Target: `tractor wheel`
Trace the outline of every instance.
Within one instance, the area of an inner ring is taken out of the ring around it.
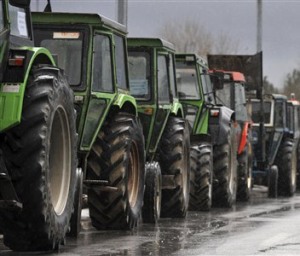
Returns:
[[[296,190],[299,191],[300,191],[300,141],[299,139],[297,147],[297,152],[296,150],[297,154],[297,177]]]
[[[81,168],[77,168],[76,181],[76,185],[74,203],[74,211],[72,214],[70,222],[70,230],[68,234],[68,236],[73,237],[77,237],[79,234],[81,230],[81,222],[82,202],[83,182],[83,173]]]
[[[282,142],[278,151],[275,163],[278,167],[278,195],[281,196],[293,196],[295,192],[296,188],[296,178],[297,172],[296,168],[297,162],[296,149],[295,151],[293,140],[289,138],[285,138]]]
[[[76,168],[77,163],[76,156],[76,141],[75,114],[73,102],[73,93],[59,71],[45,68],[34,68],[25,91],[21,123],[4,134],[4,141],[3,150],[7,168],[18,196],[24,207],[19,215],[2,209],[0,213],[0,226],[4,236],[4,244],[13,250],[22,251],[48,250],[57,249],[65,240],[65,236],[68,230],[73,207],[75,190]]]
[[[236,146],[236,138],[233,126],[230,131],[227,137],[227,141],[223,144],[214,146],[213,156],[214,170],[213,175],[214,173],[213,196],[212,200],[213,202],[213,206],[220,207],[226,207],[230,208],[234,204],[236,200],[237,184],[237,164],[236,157],[237,153]]]
[[[137,226],[142,206],[143,201],[145,166],[144,140],[142,131],[142,127],[137,117],[128,113],[120,112],[115,115],[108,117],[97,138],[92,148],[88,158],[87,175],[87,180],[104,180],[108,181],[108,186],[94,186],[88,188],[88,203],[91,220],[94,227],[98,229],[131,229]]]
[[[243,151],[240,155],[239,154],[237,159],[238,163],[238,168],[237,166],[238,175],[237,196],[237,200],[246,202],[249,201],[252,185],[252,161],[251,152],[250,154],[251,149],[249,150],[250,145],[248,141],[247,145]]]
[[[163,133],[159,150],[159,161],[162,171],[163,187],[162,194],[161,217],[171,217],[184,218],[187,212],[189,200],[189,190],[190,168],[190,141],[188,124],[184,119],[171,116]],[[164,178],[171,180],[169,186],[165,187]]]
[[[213,169],[212,148],[211,143],[205,142],[198,145],[193,145],[190,150],[191,175],[190,180],[190,191],[189,206],[189,210],[194,211],[206,211],[210,210],[212,201],[212,177]]]
[[[144,198],[144,202],[142,210],[142,214],[143,222],[148,223],[157,223],[160,217],[161,205],[161,195],[162,183],[161,170],[158,162],[151,162],[146,164],[146,172],[145,185]]]
[[[270,169],[270,171],[268,177],[268,197],[271,198],[277,198],[278,194],[278,169],[276,165],[273,165]]]

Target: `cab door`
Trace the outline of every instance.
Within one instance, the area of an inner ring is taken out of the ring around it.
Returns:
[[[157,60],[155,72],[156,72],[156,90],[157,106],[155,116],[155,121],[151,140],[150,151],[155,152],[157,146],[164,129],[163,129],[168,121],[168,117],[170,113],[171,109],[172,98],[170,89],[172,85],[171,84],[174,80],[175,73],[171,74],[170,71],[171,70],[170,65],[174,65],[173,64],[168,53],[158,52],[157,55]]]

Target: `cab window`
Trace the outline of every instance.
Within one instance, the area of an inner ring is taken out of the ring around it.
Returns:
[[[17,36],[18,37],[29,38],[27,18],[27,14],[25,9],[23,8],[16,7],[11,5],[9,5],[9,12],[11,24],[11,35]]]
[[[112,92],[113,90],[112,70],[111,53],[111,42],[108,36],[97,34],[94,38],[94,48],[93,67],[92,90],[96,92]]]
[[[175,76],[176,76],[175,72],[174,63],[174,59],[172,54],[169,54],[169,70],[170,82],[171,92],[173,96],[174,97],[178,96],[177,95],[175,83]]]
[[[127,82],[127,77],[126,70],[127,62],[125,52],[125,39],[117,35],[114,35],[115,45],[116,64],[117,80],[117,84],[119,88],[125,89],[127,90],[128,89]]]
[[[168,66],[167,57],[169,56],[163,55],[159,55],[158,57],[157,70],[158,68],[157,72],[158,94],[158,98],[159,102],[170,102],[169,82],[168,75]]]
[[[0,8],[0,31],[2,31],[4,27],[4,14],[3,7],[4,9],[3,5],[3,1],[1,0],[0,5],[1,5]]]
[[[129,50],[128,52],[129,74],[130,94],[136,98],[140,100],[150,100],[151,94],[150,95],[151,90],[150,86],[151,82],[150,67],[150,55],[148,52],[140,51],[135,51]]]

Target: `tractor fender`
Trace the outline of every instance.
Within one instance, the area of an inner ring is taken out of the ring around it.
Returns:
[[[247,144],[248,137],[248,133],[250,126],[250,122],[245,122],[241,135],[240,142],[238,149],[238,154],[241,154],[246,146]]]
[[[122,110],[125,112],[131,113],[135,115],[137,115],[137,103],[134,97],[125,93],[121,93],[119,94],[118,94],[113,104],[113,109],[116,110]]]
[[[209,111],[218,109],[220,111],[219,112],[218,116],[214,116],[214,117],[210,116],[210,120],[209,127],[212,138],[212,141],[214,145],[220,145],[226,143],[228,135],[230,132],[232,123],[235,122],[235,115],[234,111],[224,106],[218,106],[217,108],[215,107]]]
[[[171,114],[178,117],[184,117],[182,104],[176,101],[174,101],[171,108]]]
[[[212,137],[208,134],[192,134],[190,137],[191,144],[199,144],[205,142],[211,143],[212,139]]]
[[[55,67],[53,67],[55,63],[49,51],[43,48],[35,48],[24,47],[16,49],[12,49],[10,53],[11,56],[20,56],[24,57],[22,65],[8,65],[4,74],[3,81],[0,85],[0,96],[3,100],[0,103],[0,108],[3,114],[0,118],[0,132],[5,130],[20,123],[21,119],[22,112],[23,106],[23,100],[26,88],[31,71],[34,66],[43,65],[47,65],[49,66],[44,68],[48,68],[59,70]]]

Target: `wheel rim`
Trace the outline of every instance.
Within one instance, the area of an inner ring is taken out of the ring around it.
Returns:
[[[139,166],[139,159],[138,148],[135,142],[133,140],[132,145],[130,152],[130,155],[128,169],[128,180],[127,185],[128,197],[129,203],[132,208],[134,207],[137,201],[138,194],[139,190]]]
[[[53,207],[57,215],[61,215],[63,212],[67,203],[69,191],[71,175],[71,141],[69,125],[67,114],[63,107],[59,106],[56,110],[53,119],[50,140],[50,150],[49,163],[50,171],[49,169],[50,183],[51,199]]]

